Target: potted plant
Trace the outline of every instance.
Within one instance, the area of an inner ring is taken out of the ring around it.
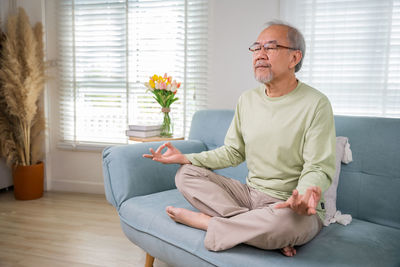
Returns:
[[[44,74],[43,49],[43,31],[41,23],[37,23],[32,29],[24,9],[19,8],[18,14],[8,17],[6,32],[2,36],[0,55],[0,157],[4,157],[8,165],[12,167],[14,183],[14,194],[17,199],[33,199],[41,197],[43,193],[44,170],[43,165],[43,150],[45,123],[42,99],[45,78]]]

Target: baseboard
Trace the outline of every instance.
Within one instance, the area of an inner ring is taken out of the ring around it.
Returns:
[[[105,194],[104,185],[103,183],[94,182],[82,181],[60,180],[51,180],[50,183],[51,184],[50,191],[58,191],[73,192],[86,193],[101,194]]]

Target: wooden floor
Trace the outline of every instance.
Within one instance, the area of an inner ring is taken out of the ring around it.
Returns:
[[[128,240],[122,232],[116,210],[105,199],[104,195],[52,192],[46,192],[41,199],[26,201],[18,201],[14,199],[13,192],[1,190],[0,195],[0,266],[16,266],[20,267],[27,266],[32,267],[55,266],[59,267],[68,266],[144,266],[145,260],[145,252]],[[154,266],[169,266],[156,259]]]

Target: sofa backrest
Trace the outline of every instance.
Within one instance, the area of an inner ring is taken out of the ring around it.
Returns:
[[[338,189],[337,208],[344,213],[349,213],[355,218],[393,227],[400,228],[400,119],[379,118],[344,116],[335,116],[336,132],[337,136],[348,136],[353,154],[353,162],[347,165],[342,164]],[[209,150],[214,149],[223,145],[225,135],[235,112],[231,110],[203,110],[195,113],[192,123],[189,139],[201,140]],[[220,174],[237,179],[244,183],[248,168],[244,162],[238,166],[214,171]]]
[[[208,150],[214,149],[223,145],[226,133],[230,125],[234,115],[234,110],[202,110],[196,112],[193,117],[189,137],[189,139],[198,140],[202,141],[206,146]],[[235,167],[231,167],[214,171],[218,174],[237,179],[243,183],[245,183],[246,178],[248,171],[246,163],[245,162]]]
[[[335,116],[336,132],[337,136],[348,136],[353,156],[353,162],[347,165],[342,164],[342,168],[339,181],[337,205],[342,212],[352,214],[353,217],[380,224],[400,228],[400,119],[368,117]]]

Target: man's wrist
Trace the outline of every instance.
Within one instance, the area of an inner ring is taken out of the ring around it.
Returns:
[[[191,162],[186,156],[182,154],[183,157],[181,165],[182,164],[191,164]]]

